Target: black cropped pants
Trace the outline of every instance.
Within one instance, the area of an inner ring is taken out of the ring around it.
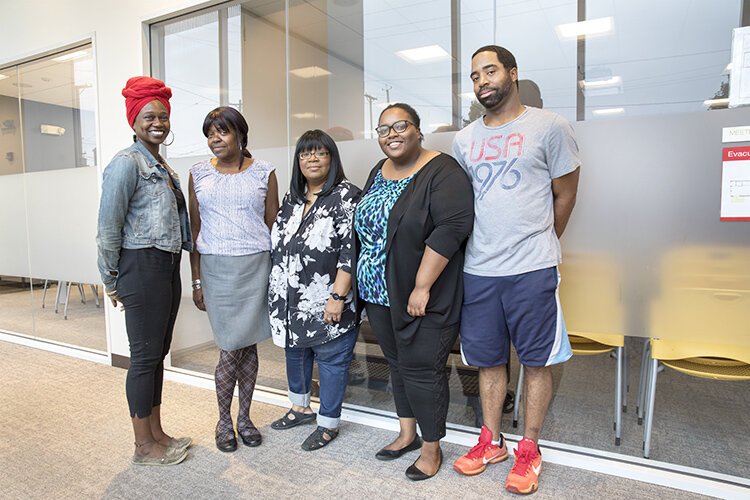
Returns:
[[[448,357],[459,333],[459,324],[438,328],[420,327],[409,343],[397,337],[392,326],[390,308],[366,302],[365,307],[371,327],[389,365],[397,415],[401,418],[416,418],[424,440],[430,442],[438,441],[445,436],[449,397],[448,374],[446,368]]]
[[[119,273],[116,290],[124,305],[126,326],[130,347],[130,364],[126,379],[126,395],[131,417],[145,418],[151,415],[152,408],[160,405],[163,384],[164,360],[169,350],[181,297],[180,264],[181,253],[174,254],[154,248],[140,249],[122,249],[119,264]]]

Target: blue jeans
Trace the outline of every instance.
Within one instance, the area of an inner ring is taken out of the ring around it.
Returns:
[[[340,420],[341,409],[348,380],[348,373],[353,355],[353,350],[357,337],[356,328],[331,341],[314,347],[302,348],[285,348],[286,367],[289,389],[289,398],[292,404],[305,407],[310,404],[311,386],[313,370],[313,362],[317,361],[320,377],[320,406],[317,419],[317,424],[322,427],[333,429],[337,428]]]

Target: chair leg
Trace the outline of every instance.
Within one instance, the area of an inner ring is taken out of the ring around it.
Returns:
[[[656,384],[658,372],[658,360],[654,359],[650,360],[649,367],[648,394],[646,410],[646,422],[644,427],[643,458],[650,458],[650,444],[652,431],[655,397]]]
[[[55,313],[58,313],[60,300],[61,291],[64,287],[66,282],[62,281],[57,281],[57,286],[55,298]]]
[[[95,304],[98,309],[100,307],[100,303],[98,295],[98,286],[96,285],[91,284],[89,285],[95,300]]]
[[[64,312],[64,319],[67,320],[67,312],[70,295],[71,287],[71,281],[67,282],[67,291],[65,299]]]
[[[615,420],[614,424],[615,438],[615,445],[619,446],[621,441],[622,421],[622,407],[623,385],[623,367],[624,357],[623,353],[624,349],[623,347],[617,347],[617,354],[616,382],[615,401]]]
[[[50,280],[45,279],[44,285],[43,288],[43,294],[41,307],[44,308],[45,308],[45,303],[47,290],[48,288],[48,281]]]
[[[524,380],[524,367],[521,363],[519,370],[519,373],[516,391],[514,409],[512,427],[517,428],[518,427],[519,413],[519,409],[522,396]]]
[[[622,349],[623,365],[623,376],[622,385],[623,389],[622,406],[622,412],[627,414],[627,407],[629,387],[629,359],[627,347],[627,338],[625,338],[624,345]]]
[[[81,303],[84,304],[86,304],[86,300],[85,291],[83,285],[80,283],[78,283],[77,286],[79,291]]]
[[[639,388],[637,397],[636,410],[638,421],[638,425],[642,425],[644,413],[644,405],[646,396],[647,382],[648,364],[650,349],[650,343],[649,339],[644,339],[642,357],[640,368]]]

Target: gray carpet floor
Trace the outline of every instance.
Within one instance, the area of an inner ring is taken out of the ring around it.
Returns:
[[[195,442],[185,463],[169,468],[147,468],[130,465],[132,435],[124,395],[124,370],[6,343],[0,342],[0,378],[3,382],[0,405],[0,497],[13,499],[42,498],[367,498],[409,499],[434,498],[483,498],[510,495],[501,488],[511,462],[495,465],[479,476],[470,478],[458,475],[448,465],[467,449],[450,443],[443,446],[446,464],[436,478],[420,483],[409,482],[402,473],[415,457],[414,454],[392,462],[378,462],[372,454],[395,436],[392,432],[344,422],[338,439],[323,450],[304,453],[298,446],[313,427],[271,431],[270,422],[284,413],[282,408],[254,402],[251,415],[265,437],[261,448],[241,448],[233,454],[220,453],[212,443],[216,417],[214,392],[166,381],[163,410],[166,429],[177,435],[191,435]],[[699,496],[643,483],[546,463],[540,491],[533,498],[594,498],[691,499]]]

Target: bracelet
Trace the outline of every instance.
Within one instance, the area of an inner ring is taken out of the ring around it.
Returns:
[[[334,292],[332,292],[330,296],[335,300],[340,301],[345,301],[346,299],[346,295],[339,295],[338,293]]]
[[[201,281],[200,279],[194,279],[196,280],[192,280],[192,289],[194,290],[198,290],[202,288]]]

